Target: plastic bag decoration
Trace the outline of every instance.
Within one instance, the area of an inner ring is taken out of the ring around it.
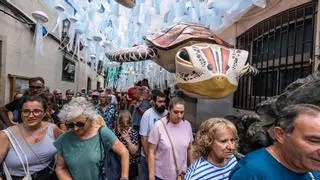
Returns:
[[[133,8],[135,6],[136,2],[136,0],[115,0],[115,1],[124,6],[128,8]]]
[[[248,73],[257,73],[257,70],[249,65],[244,65],[247,59],[247,52],[239,50],[235,50],[231,49],[232,46],[218,37],[208,28],[198,24],[180,23],[172,26],[165,30],[154,33],[146,37],[146,45],[141,45],[126,49],[113,52],[107,52],[106,55],[112,61],[124,62],[137,61],[152,59],[169,72],[175,72],[178,80],[178,85],[186,92],[195,97],[206,97],[216,99],[225,97],[233,93],[238,85],[234,81],[241,77],[241,75]],[[214,54],[215,60],[209,61],[207,57],[204,57],[204,52],[200,50],[202,46],[211,47],[208,51],[216,52]],[[230,53],[217,54],[218,52],[216,44],[220,45],[221,49],[228,51]],[[224,77],[224,80],[208,80],[213,77],[213,73],[219,74],[219,78]],[[227,72],[232,74],[223,76],[220,74],[227,73],[223,69],[227,70],[229,66],[237,69]],[[202,88],[197,88],[193,83],[198,82],[198,85]],[[220,67],[219,71],[213,71],[215,67]],[[220,59],[216,60],[218,54]],[[227,59],[225,56],[231,57]],[[199,43],[202,45],[197,45]]]
[[[55,26],[54,27],[51,32],[53,33],[57,31],[59,40],[61,40],[62,35],[63,23],[63,14],[65,10],[64,6],[60,4],[56,4],[55,7],[56,10],[58,15]]]
[[[77,54],[77,57],[80,61],[80,55],[79,57],[80,53],[80,43],[83,38],[83,31],[80,27],[76,27],[78,28],[75,28],[76,39],[75,44],[75,49],[73,53],[72,58],[73,60],[74,55]]]
[[[69,42],[67,46],[67,50],[69,51],[72,51],[73,49],[71,48],[73,48],[75,33],[75,23],[77,23],[78,19],[75,17],[73,16],[69,18],[70,22],[70,27],[68,33],[69,39],[70,37]]]
[[[92,70],[95,70],[96,66],[95,68],[96,60],[96,55],[92,54],[90,56],[91,62],[91,66]]]
[[[96,35],[92,37],[95,42],[95,46],[96,56],[98,59],[99,61],[100,53],[100,42],[102,41],[102,37],[98,35]],[[96,68],[96,65],[98,64],[94,63],[94,68]]]
[[[35,54],[36,56],[41,55],[42,57],[43,53],[43,35],[47,32],[44,32],[45,28],[44,29],[43,23],[49,22],[48,21],[48,17],[44,12],[40,11],[36,11],[32,13],[33,18],[35,18],[36,22],[36,27],[35,29],[33,41],[35,45]]]

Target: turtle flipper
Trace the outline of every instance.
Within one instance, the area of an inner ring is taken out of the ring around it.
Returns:
[[[147,47],[148,46],[143,45],[140,45],[129,48],[121,49],[117,51],[111,52],[107,52],[106,54],[107,58],[111,61],[124,62],[131,62],[147,60],[155,60],[157,56],[156,51],[155,49]]]
[[[253,75],[254,76],[258,74],[259,72],[259,70],[252,66],[248,64],[247,63],[241,72],[241,76],[246,75]]]

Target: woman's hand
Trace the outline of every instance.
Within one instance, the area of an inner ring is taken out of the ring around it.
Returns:
[[[129,131],[127,130],[122,130],[121,132],[122,136],[127,142],[131,141],[130,138]]]

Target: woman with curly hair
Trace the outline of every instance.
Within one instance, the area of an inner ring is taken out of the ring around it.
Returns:
[[[103,154],[111,150],[120,157],[121,165],[121,180],[128,180],[129,164],[129,154],[126,148],[119,140],[112,131],[101,123],[102,119],[95,109],[93,105],[82,97],[75,97],[68,104],[64,105],[59,114],[60,118],[66,120],[65,124],[70,130],[59,137],[54,143],[54,144],[57,149],[57,153],[56,172],[59,179],[68,180],[74,179],[77,180],[97,180],[101,178],[103,174],[103,162],[104,157]]]
[[[185,180],[197,180],[208,179],[213,180],[228,179],[231,170],[237,163],[236,157],[234,155],[236,152],[238,139],[237,132],[236,128],[233,123],[225,119],[221,118],[211,118],[202,123],[196,135],[194,146],[194,154],[196,161],[188,168],[186,173]]]

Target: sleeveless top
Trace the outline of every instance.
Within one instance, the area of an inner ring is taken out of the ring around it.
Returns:
[[[29,170],[30,174],[33,174],[47,167],[53,159],[57,151],[53,143],[55,139],[53,131],[52,123],[48,123],[48,126],[46,134],[43,139],[39,142],[34,144],[28,145],[23,138],[14,134],[10,127],[6,129],[10,134],[14,136],[14,139],[16,139],[23,150],[27,158],[29,166]],[[10,175],[17,176],[25,176],[25,173],[20,161],[14,149],[10,146],[9,150],[5,159],[5,162],[8,168]],[[18,153],[22,156],[21,152]]]

